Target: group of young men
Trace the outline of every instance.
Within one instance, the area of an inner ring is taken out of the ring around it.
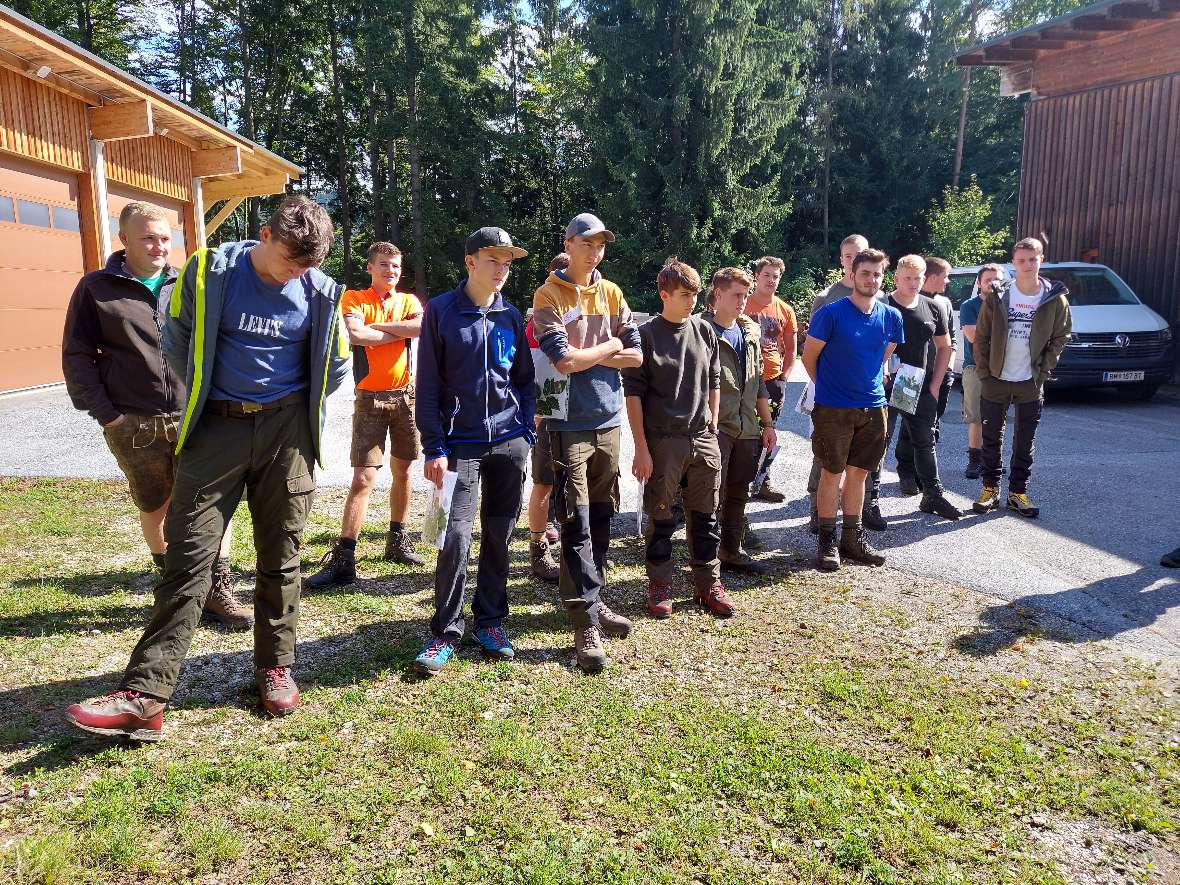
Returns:
[[[632,472],[642,484],[648,613],[664,619],[672,613],[675,578],[672,538],[683,512],[695,602],[719,618],[735,611],[720,570],[761,571],[742,545],[749,496],[780,502],[783,495],[761,479],[778,444],[775,424],[798,347],[794,310],[775,294],[784,262],[765,256],[752,269],[723,267],[710,278],[704,313],[695,314],[703,283],[697,270],[672,256],[656,277],[662,312],[638,327],[621,290],[597,270],[615,234],[590,212],[573,218],[547,278],[535,292],[530,323],[501,294],[514,260],[528,256],[502,228],[482,227],[465,240],[465,277],[455,288],[426,302],[397,291],[402,253],[390,243],[375,243],[367,253],[371,287],[347,291],[316,269],[332,246],[332,224],[324,208],[303,196],[285,198],[255,240],[196,251],[178,275],[167,266],[170,231],[164,214],[145,204],[130,204],[120,217],[120,249],[102,271],[84,276],[68,309],[64,363],[69,392],[100,424],[130,484],[149,548],[161,571],[152,614],[116,692],[68,707],[67,720],[88,732],[158,741],[162,716],[202,612],[233,626],[253,626],[257,686],[264,710],[277,717],[297,709],[300,694],[292,674],[300,593],[356,580],[356,548],[375,478],[389,449],[393,478],[385,559],[411,566],[424,565],[405,528],[412,464],[421,454],[425,479],[454,488],[435,573],[435,612],[414,669],[430,676],[447,666],[466,631],[464,597],[477,506],[481,533],[472,609],[475,642],[491,657],[510,660],[515,652],[507,632],[509,548],[531,462],[530,549],[534,574],[555,581],[572,628],[577,664],[588,673],[607,665],[606,640],[626,638],[633,625],[603,600],[612,517],[618,512],[623,416],[636,443]],[[933,448],[947,384],[951,328],[947,307],[921,293],[926,264],[915,255],[900,260],[892,296],[879,295],[888,260],[857,236],[840,247],[844,278],[820,296],[801,358],[814,383],[812,508],[821,568],[839,567],[840,557],[881,565],[864,532],[879,493],[879,469],[895,423],[902,425],[898,451],[922,492],[922,510],[958,517],[942,493]],[[994,506],[1005,401],[1017,402],[1017,439],[1008,506],[1023,495],[1031,453],[1032,398],[1057,359],[1035,349],[1060,335],[1061,322],[1041,323],[1040,305],[1058,303],[1053,289],[1041,293],[1028,321],[995,308],[1017,297],[998,289],[965,332],[976,348],[975,375],[983,389],[982,465],[985,487],[976,508]],[[301,580],[299,551],[322,451],[326,399],[346,377],[351,358],[356,383],[351,454],[353,477],[338,538],[314,575]],[[258,560],[253,619],[229,594],[224,557],[230,520],[244,494],[250,507]],[[893,353],[930,371],[916,410],[887,415],[884,378]],[[546,359],[568,382],[568,404],[561,417],[536,418],[534,359]],[[1012,354],[1019,336],[1032,343],[1031,355]],[[842,495],[844,533],[834,538]],[[1028,295],[1020,271],[1013,292]]]

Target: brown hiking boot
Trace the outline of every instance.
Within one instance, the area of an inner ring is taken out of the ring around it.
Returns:
[[[598,610],[598,624],[602,633],[611,638],[627,638],[632,628],[632,621],[614,612],[604,603],[600,602]]]
[[[591,624],[583,628],[575,628],[575,649],[578,667],[586,673],[598,673],[605,667],[607,660],[602,634],[598,626]]]
[[[68,707],[64,714],[68,723],[81,730],[101,735],[125,737],[134,741],[157,742],[162,738],[162,713],[165,705],[162,701],[135,691],[120,690],[104,696]]]
[[[844,559],[850,560],[872,566],[880,566],[885,564],[885,557],[868,544],[866,531],[860,526],[852,527],[846,526],[842,531],[839,543],[839,555]]]
[[[734,604],[722,584],[717,583],[705,590],[697,591],[695,597],[696,601],[704,608],[716,616],[724,618],[730,617],[734,611]]]
[[[672,614],[673,606],[670,596],[670,585],[649,581],[647,600],[647,607],[650,614],[654,617],[661,619],[666,619]]]
[[[203,617],[216,622],[232,631],[242,631],[250,629],[254,623],[254,618],[250,608],[242,605],[233,597],[232,578],[228,568],[216,568],[213,573],[211,589],[204,608]]]
[[[321,569],[313,576],[304,580],[303,584],[306,589],[316,590],[338,585],[347,585],[356,582],[355,559],[355,548],[346,548],[339,539],[321,560]]]
[[[383,555],[384,560],[406,565],[423,566],[426,560],[415,552],[413,543],[407,537],[404,529],[391,530],[387,534],[385,549]]]
[[[835,572],[841,567],[841,559],[836,529],[821,525],[818,530],[816,566],[820,571]]]
[[[763,482],[761,488],[756,491],[752,496],[756,500],[773,503],[783,503],[785,500],[785,494],[772,486],[768,476]]]
[[[256,682],[262,705],[266,712],[273,717],[280,717],[290,714],[298,707],[300,700],[299,690],[287,666],[278,666],[269,668],[256,668]]]
[[[553,556],[551,548],[546,541],[540,542],[530,542],[531,571],[534,576],[543,581],[555,583],[559,580],[560,568]]]

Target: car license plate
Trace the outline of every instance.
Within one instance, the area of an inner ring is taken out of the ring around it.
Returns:
[[[1142,381],[1145,376],[1145,371],[1120,371],[1116,372],[1103,372],[1103,382],[1129,382]]]

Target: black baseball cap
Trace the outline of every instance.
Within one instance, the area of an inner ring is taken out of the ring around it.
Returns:
[[[470,235],[465,241],[465,254],[473,255],[485,248],[501,248],[509,250],[514,258],[522,258],[527,257],[529,253],[524,249],[514,246],[508,233],[503,229],[496,227],[482,227]]]
[[[604,223],[594,214],[588,212],[579,214],[570,221],[565,232],[565,239],[569,240],[579,236],[592,236],[598,234],[605,234],[605,241],[611,243],[615,242],[615,235],[605,227]]]

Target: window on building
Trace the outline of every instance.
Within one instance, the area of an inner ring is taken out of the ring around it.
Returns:
[[[46,204],[22,200],[18,200],[19,221],[23,225],[51,228],[50,215],[50,207]]]
[[[55,206],[53,209],[53,223],[54,228],[66,231],[79,232],[80,228],[79,215],[76,209]]]
[[[0,195],[0,222],[15,222],[15,208],[13,198],[4,195]]]

